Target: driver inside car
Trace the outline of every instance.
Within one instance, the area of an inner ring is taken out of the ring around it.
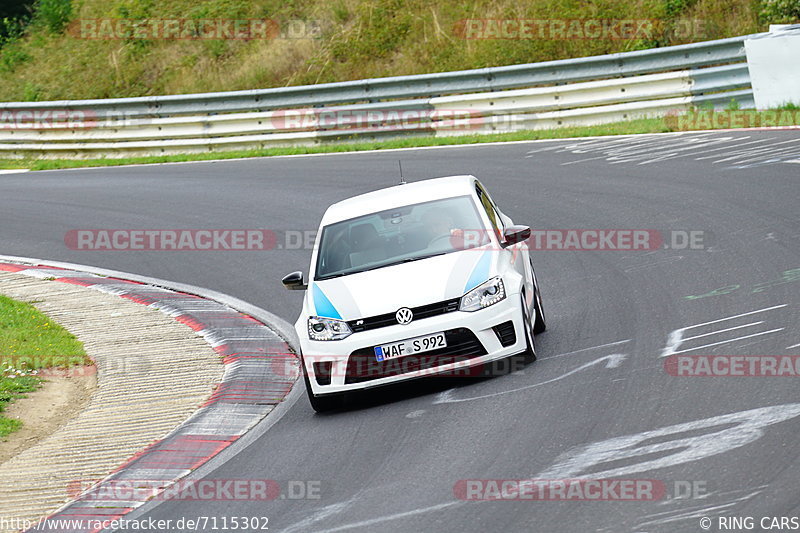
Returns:
[[[463,239],[463,229],[457,228],[453,217],[445,211],[437,209],[430,209],[422,215],[422,221],[428,232],[428,247],[433,248],[450,247],[455,248],[459,242]]]

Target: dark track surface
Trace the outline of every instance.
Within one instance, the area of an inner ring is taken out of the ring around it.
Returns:
[[[503,210],[517,222],[540,228],[611,228],[704,231],[705,249],[641,251],[532,251],[548,313],[549,331],[536,338],[539,360],[517,374],[456,384],[435,379],[369,396],[363,408],[319,417],[302,397],[273,427],[212,472],[209,477],[321,481],[320,500],[167,502],[135,515],[168,518],[207,516],[269,516],[270,531],[518,531],[697,532],[702,518],[728,516],[800,516],[797,483],[800,476],[799,378],[686,378],[667,375],[661,356],[672,330],[705,323],[684,333],[682,337],[705,335],[676,348],[690,354],[781,355],[800,354],[800,276],[785,272],[800,267],[800,163],[800,133],[788,131],[719,133],[645,139],[566,141],[360,154],[48,172],[0,176],[0,253],[82,263],[194,284],[231,294],[295,322],[302,296],[281,289],[282,274],[309,266],[310,250],[255,252],[92,252],[67,250],[63,234],[76,228],[255,228],[313,230],[330,202],[395,183],[398,157],[408,180],[462,173],[478,175]],[[708,497],[640,502],[463,502],[454,497],[453,486],[459,479],[600,476],[612,469],[624,479],[660,479],[673,494],[675,481],[703,481]],[[730,420],[700,423],[615,444],[613,458],[586,451],[592,460],[563,467],[585,445],[724,415],[771,407]],[[727,286],[729,293],[696,297]]]

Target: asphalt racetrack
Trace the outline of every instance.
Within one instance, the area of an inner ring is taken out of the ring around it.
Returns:
[[[263,478],[318,487],[318,495],[287,494],[273,501],[153,501],[129,516],[155,518],[268,516],[270,532],[355,531],[439,532],[506,531],[699,532],[709,517],[712,531],[722,531],[728,517],[750,517],[763,530],[762,518],[800,516],[797,481],[800,477],[800,377],[675,376],[664,365],[674,355],[785,356],[800,355],[800,134],[796,131],[741,131],[420,149],[400,151],[45,172],[0,176],[0,253],[87,264],[203,286],[238,297],[294,322],[300,309],[301,293],[284,291],[279,279],[291,270],[307,270],[311,249],[296,249],[295,235],[315,229],[325,208],[334,201],[397,183],[398,158],[409,181],[451,174],[476,174],[508,216],[537,230],[657,229],[665,244],[653,250],[532,250],[550,328],[536,339],[539,359],[521,371],[489,379],[429,380],[364,396],[358,407],[342,412],[316,416],[303,395],[295,391],[280,416],[266,422],[199,473],[209,479]],[[216,229],[257,228],[275,230],[280,247],[266,251],[86,251],[67,248],[64,236],[72,229]],[[647,481],[660,490],[629,502],[610,488],[604,499],[570,498],[553,494],[544,501],[467,501],[464,486],[479,496],[492,496],[485,480],[566,480],[575,478]]]

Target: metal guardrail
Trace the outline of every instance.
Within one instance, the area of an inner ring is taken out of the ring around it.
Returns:
[[[372,79],[326,84],[245,91],[99,100],[0,103],[0,157],[120,157],[320,143],[353,138],[380,138],[390,135],[444,135],[506,131],[596,123],[655,115],[700,104],[725,106],[734,98],[741,107],[753,107],[743,41],[760,34],[700,43],[574,59],[462,71]]]

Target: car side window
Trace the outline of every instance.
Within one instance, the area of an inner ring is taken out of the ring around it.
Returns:
[[[498,238],[502,238],[502,235],[504,227],[502,220],[487,194],[485,192],[480,185],[476,184],[476,192],[481,203],[487,215],[491,222],[494,229],[497,234]]]

